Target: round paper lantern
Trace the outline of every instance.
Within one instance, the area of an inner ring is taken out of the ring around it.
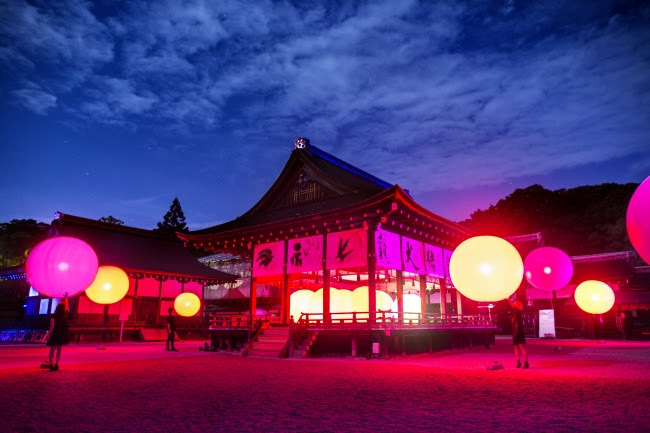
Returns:
[[[508,242],[501,238],[490,236],[478,236],[466,240],[459,245],[453,253],[450,262],[450,276],[455,287],[465,296],[470,299],[481,302],[493,302],[507,298],[515,292],[523,278],[523,265],[521,257],[515,248]]]
[[[647,177],[639,186],[632,196],[629,203],[626,216],[626,225],[629,238],[633,246],[646,263],[650,264],[650,177]]]
[[[196,315],[199,310],[201,306],[201,302],[199,298],[196,294],[190,292],[186,292],[178,295],[174,302],[174,309],[180,316],[189,317]]]
[[[575,291],[574,296],[577,305],[585,312],[593,314],[602,314],[608,311],[613,307],[615,300],[615,295],[610,286],[603,282],[595,280],[589,280],[578,285]]]
[[[351,296],[352,300],[352,311],[361,312],[369,312],[368,286],[360,286],[353,291]],[[385,292],[379,290],[375,290],[376,294],[376,307],[377,311],[381,310],[384,311],[392,311],[393,303],[392,298]],[[367,319],[369,314],[356,314],[357,318]],[[381,318],[381,313],[378,313],[376,317]],[[386,317],[390,317],[390,315],[386,315]]]
[[[348,313],[352,311],[352,291],[345,289],[339,289],[331,288],[330,308],[332,313]],[[350,319],[352,318],[352,314],[334,314],[332,317],[333,320]]]
[[[30,253],[26,262],[26,273],[30,283],[40,294],[51,297],[64,297],[66,292],[71,297],[87,289],[95,278],[98,268],[98,259],[92,247],[80,239],[62,236],[47,239],[36,246]]]
[[[528,282],[536,288],[549,291],[558,290],[567,285],[573,276],[573,264],[568,255],[559,249],[551,247],[542,247],[531,251],[526,257],[524,261],[524,274]]]
[[[129,287],[129,282],[127,274],[120,268],[113,266],[99,266],[95,279],[91,285],[85,291],[86,295],[94,302],[101,304],[111,304],[119,301],[127,294]]]
[[[419,317],[417,313],[421,313],[421,301],[420,296],[411,293],[403,294],[404,310],[404,320],[409,321],[410,319],[413,323],[417,323],[417,320]],[[394,307],[397,307],[396,303]]]
[[[296,322],[300,319],[301,313],[308,313],[310,306],[310,302],[313,295],[313,292],[309,290],[298,290],[291,294],[290,299],[290,315],[293,316],[294,321]]]
[[[316,320],[321,320],[323,319],[322,315],[323,311],[323,290],[322,288],[315,291],[311,296],[308,311],[311,314],[315,314],[319,315],[312,318]]]

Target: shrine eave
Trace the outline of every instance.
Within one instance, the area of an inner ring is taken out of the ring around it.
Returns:
[[[413,200],[399,185],[395,185],[370,198],[344,207],[323,212],[261,224],[241,226],[236,229],[197,234],[177,233],[178,237],[193,247],[209,251],[235,253],[244,253],[257,244],[365,227],[371,224],[399,234],[446,248],[453,248],[466,239],[475,235],[471,230],[443,218],[426,209]]]

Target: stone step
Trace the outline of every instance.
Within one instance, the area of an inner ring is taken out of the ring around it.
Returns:
[[[279,350],[277,351],[271,351],[255,349],[249,349],[247,355],[250,356],[264,357],[271,358],[278,358],[279,356]]]
[[[278,329],[274,328],[268,328],[264,330],[263,335],[270,336],[287,336],[288,338],[289,332],[288,328],[282,328]]]
[[[272,336],[260,335],[262,336],[258,336],[257,341],[274,342],[285,342],[288,340],[288,336]]]
[[[253,342],[252,344],[252,348],[255,349],[271,350],[275,350],[279,352],[285,344],[287,342],[261,342],[257,341],[259,342]]]

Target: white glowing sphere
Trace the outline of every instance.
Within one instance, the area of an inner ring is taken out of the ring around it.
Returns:
[[[574,296],[577,305],[585,312],[593,314],[602,314],[607,312],[613,307],[615,300],[615,295],[610,286],[603,282],[595,280],[589,280],[580,284],[576,289]]]
[[[417,323],[418,319],[418,313],[421,313],[421,298],[417,295],[408,293],[403,295],[403,300],[404,306],[403,310],[404,314],[404,320],[406,321],[411,320],[412,323]],[[393,307],[394,311],[397,312],[397,298],[394,302]]]
[[[308,312],[311,314],[318,314],[318,316],[314,316],[314,320],[321,320],[323,319],[322,315],[323,311],[323,289],[321,288],[314,292],[313,292],[312,296],[310,300]]]
[[[362,312],[369,312],[369,301],[368,286],[361,286],[352,291],[352,303],[353,311]],[[392,311],[393,304],[392,299],[387,293],[379,290],[375,290],[376,294],[376,310],[388,311]],[[365,314],[357,314],[357,318],[367,319],[369,315]],[[382,317],[381,313],[377,313],[378,318]],[[385,317],[389,317],[388,313]]]
[[[344,289],[339,289],[331,288],[330,299],[330,313],[349,313],[353,311],[352,306],[352,291]],[[352,314],[334,314],[332,317],[333,320],[350,319],[352,318]]]
[[[300,319],[301,313],[308,313],[309,311],[311,299],[313,295],[313,292],[309,290],[299,290],[290,295],[290,315],[293,316],[294,321],[296,322]]]

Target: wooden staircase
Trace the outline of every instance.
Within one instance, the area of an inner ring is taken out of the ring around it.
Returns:
[[[248,345],[244,350],[242,354],[245,356],[250,356],[276,358],[286,356],[289,337],[289,328],[286,326],[272,326],[261,330],[260,330],[257,336]]]
[[[298,346],[293,352],[291,358],[298,358],[298,359],[307,357],[308,353],[316,339],[319,331],[310,331],[302,342]]]

